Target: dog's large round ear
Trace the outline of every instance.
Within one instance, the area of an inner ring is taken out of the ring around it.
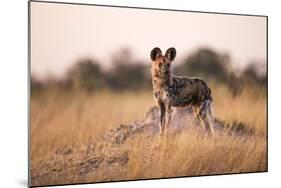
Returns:
[[[154,48],[153,48],[150,54],[152,62],[153,61],[155,61],[158,57],[162,56],[162,53],[160,48],[156,47]]]
[[[175,59],[176,55],[176,49],[173,47],[170,48],[166,51],[165,56],[166,57],[171,61],[173,61]]]

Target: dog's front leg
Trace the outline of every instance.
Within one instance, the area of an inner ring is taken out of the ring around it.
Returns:
[[[160,136],[163,136],[165,128],[166,121],[165,117],[166,113],[165,105],[161,102],[157,103],[159,104],[160,112],[160,119],[159,123],[160,131]]]
[[[164,134],[166,134],[167,129],[170,124],[171,120],[171,112],[172,114],[171,106],[168,104],[166,104],[165,107],[166,115],[165,113],[165,117],[166,121],[165,119],[165,125],[164,130],[165,130]]]

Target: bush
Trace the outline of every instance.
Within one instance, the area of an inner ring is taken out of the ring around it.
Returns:
[[[220,55],[213,51],[213,50],[207,48],[203,48],[198,50],[194,53],[187,57],[183,62],[183,63],[175,68],[175,72],[177,72],[180,74],[192,76],[196,76],[200,75],[200,77],[202,77],[206,79],[215,79],[216,81],[225,83],[228,79],[228,75],[229,57],[226,55]]]
[[[72,88],[76,89],[80,89],[88,91],[92,91],[95,89],[99,89],[103,87],[104,85],[104,78],[100,67],[99,64],[94,61],[90,59],[83,59],[79,61],[68,71],[67,76],[67,80],[70,84]]]

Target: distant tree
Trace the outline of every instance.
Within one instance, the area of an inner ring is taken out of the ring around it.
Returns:
[[[266,76],[266,72],[262,73],[259,73],[257,63],[252,63],[248,65],[242,73],[241,77],[247,84],[252,85],[254,84],[260,86],[265,86],[266,84],[267,79]]]
[[[132,57],[131,51],[126,48],[121,50],[121,51],[114,55],[113,60],[113,66],[111,70],[107,72],[106,77],[107,83],[109,87],[115,90],[141,89],[147,87],[150,82],[149,81],[147,74],[148,70],[148,66],[141,62],[134,61]]]
[[[107,75],[107,82],[110,87],[111,88],[116,90],[137,89],[143,89],[143,88],[148,86],[149,81],[146,75],[147,68],[144,64],[140,63],[134,63],[132,64],[119,64],[114,67]]]
[[[40,92],[44,89],[44,87],[43,83],[38,80],[35,76],[31,75],[30,86],[31,91],[31,95],[34,95]]]
[[[72,87],[72,88],[85,90],[88,91],[92,91],[96,89],[100,89],[104,85],[104,81],[102,72],[100,67],[99,64],[91,59],[80,59],[67,73],[67,80]]]
[[[186,58],[181,65],[180,65],[175,68],[175,72],[177,72],[181,74],[192,76],[199,76],[208,79],[214,79],[220,82],[226,82],[227,80],[228,75],[229,57],[228,55],[221,55],[210,49],[206,48],[202,48],[197,51]]]
[[[227,85],[233,97],[235,97],[241,94],[242,91],[245,85],[244,80],[240,77],[239,77],[235,74],[233,72],[229,74],[228,78]]]

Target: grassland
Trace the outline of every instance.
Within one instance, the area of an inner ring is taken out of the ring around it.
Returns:
[[[245,136],[232,136],[225,134],[216,135],[212,137],[205,137],[195,130],[185,131],[179,134],[168,135],[167,145],[165,149],[158,148],[159,140],[158,134],[153,134],[146,132],[135,134],[124,143],[116,145],[107,142],[99,138],[111,130],[118,127],[122,124],[129,124],[144,117],[145,113],[155,104],[151,91],[140,91],[115,93],[108,91],[102,91],[91,94],[77,91],[73,92],[49,91],[37,96],[33,96],[31,100],[31,167],[32,185],[60,184],[86,182],[96,182],[118,180],[139,179],[214,174],[267,171],[266,114],[266,96],[263,90],[255,88],[247,88],[238,96],[233,98],[228,90],[221,86],[212,86],[215,110],[215,117],[226,122],[237,121],[242,122],[249,128],[253,130],[253,135]]]

